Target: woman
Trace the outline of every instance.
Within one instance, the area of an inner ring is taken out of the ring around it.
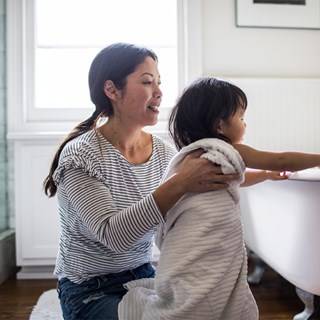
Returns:
[[[118,303],[126,292],[123,284],[132,280],[154,276],[154,270],[150,264],[153,235],[157,226],[163,222],[166,212],[187,192],[204,192],[226,188],[228,182],[235,179],[235,175],[222,175],[220,170],[204,159],[198,158],[201,153],[197,151],[184,159],[173,176],[164,183],[159,185],[169,161],[175,152],[173,148],[162,141],[157,137],[143,131],[144,126],[156,124],[162,95],[156,54],[150,50],[130,44],[118,43],[106,47],[94,59],[89,70],[89,86],[91,98],[96,108],[91,117],[78,125],[69,135],[59,148],[55,156],[48,175],[44,183],[45,191],[48,196],[54,196],[57,192],[61,227],[61,236],[55,272],[58,278],[58,290],[64,319],[118,319],[117,313]],[[98,127],[97,123],[102,116],[108,120]]]

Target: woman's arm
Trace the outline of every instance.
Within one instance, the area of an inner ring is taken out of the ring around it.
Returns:
[[[239,186],[242,187],[247,187],[268,180],[272,180],[276,181],[280,180],[284,180],[288,179],[288,174],[287,176],[286,172],[272,171],[261,170],[257,171],[252,171],[246,170],[245,175],[245,181]]]
[[[294,152],[278,152],[280,153],[272,152],[260,151],[246,145],[241,144],[237,144],[233,147],[238,150],[244,161],[247,167],[255,169],[271,170],[278,171],[296,171],[318,166],[320,165],[320,154],[313,154]]]
[[[123,252],[127,250],[137,243],[145,234],[157,225],[164,220],[163,219],[151,194],[132,205],[123,209],[119,209],[116,205],[110,190],[106,184],[89,175],[78,168],[71,168],[64,171],[61,187],[65,192],[65,197],[70,203],[70,207],[75,209],[77,214],[86,228],[95,238],[99,242],[116,252]],[[63,219],[69,219],[66,215]],[[68,215],[68,212],[62,214]]]
[[[220,169],[207,160],[199,158],[199,152],[195,152],[182,161],[175,175],[163,184],[158,187],[153,193],[147,196],[125,209],[119,210],[115,204],[111,193],[108,187],[102,182],[84,172],[80,169],[71,168],[64,171],[62,187],[65,190],[66,196],[82,221],[99,242],[110,248],[116,252],[123,252],[127,250],[137,243],[146,233],[163,221],[163,217],[170,208],[179,200],[181,196],[187,192],[201,192],[226,188],[227,186],[226,182],[236,178],[236,175],[222,175]]]

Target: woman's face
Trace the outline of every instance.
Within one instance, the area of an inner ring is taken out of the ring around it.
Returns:
[[[229,138],[232,144],[241,143],[245,134],[246,124],[244,119],[245,111],[243,108],[239,107],[235,114],[230,117],[227,121],[222,121],[220,128],[221,132],[228,138]]]
[[[114,101],[115,105],[114,106],[115,116],[127,125],[132,126],[130,125],[142,127],[149,125],[153,125],[157,123],[159,111],[158,109],[161,102],[162,93],[159,87],[160,83],[160,77],[156,61],[154,61],[151,57],[147,57],[144,62],[137,66],[136,70],[127,77],[126,85],[123,89],[118,91],[118,98]]]

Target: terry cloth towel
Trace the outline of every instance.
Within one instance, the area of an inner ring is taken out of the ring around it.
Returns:
[[[230,144],[218,139],[202,139],[182,149],[170,162],[165,178],[170,177],[174,172],[176,167],[188,153],[200,147],[206,151],[202,156],[220,165],[224,173],[238,172],[242,177],[238,181],[231,184],[228,190],[185,195],[167,214],[165,224],[159,228],[156,242],[161,251],[155,279],[142,279],[130,282],[126,284],[128,292],[123,298],[119,305],[119,320],[126,320],[216,320],[258,320],[258,309],[247,282],[247,259],[239,208],[238,186],[242,182],[245,166],[240,155]]]

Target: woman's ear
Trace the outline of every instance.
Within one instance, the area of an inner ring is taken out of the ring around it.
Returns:
[[[111,100],[113,101],[117,99],[118,95],[118,91],[112,80],[106,80],[104,84],[104,92],[107,97]]]

